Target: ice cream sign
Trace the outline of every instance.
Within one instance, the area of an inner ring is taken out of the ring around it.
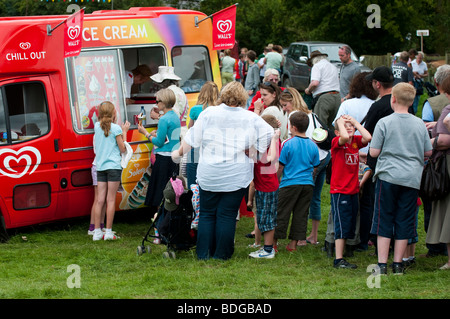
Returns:
[[[34,60],[38,60],[45,59],[46,57],[46,51],[34,51],[30,42],[21,42],[17,51],[15,52],[10,52],[6,54],[6,60],[11,61],[19,61]]]

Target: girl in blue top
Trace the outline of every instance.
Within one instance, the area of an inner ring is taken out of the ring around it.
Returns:
[[[114,106],[111,102],[102,102],[99,107],[99,122],[96,122],[94,128],[94,145],[96,152],[97,180],[98,195],[95,207],[95,228],[93,238],[94,241],[101,240],[113,240],[117,238],[112,231],[112,227],[115,211],[115,205],[116,195],[121,179],[122,168],[121,165],[121,153],[126,152],[125,141],[130,124],[127,120],[122,126],[115,124],[116,120],[116,110]],[[106,228],[106,232],[104,236],[100,226],[102,208],[106,201],[106,217],[107,221]]]
[[[217,86],[215,82],[211,81],[207,81],[203,86],[199,94],[196,105],[192,107],[189,113],[190,120],[188,128],[192,127],[200,114],[203,110],[209,106],[217,105],[215,104],[219,96],[219,91]],[[199,148],[192,148],[188,156],[186,167],[188,186],[189,188],[191,184],[196,184],[197,169],[198,165],[199,157]]]
[[[152,167],[152,171],[148,187],[148,191],[146,196],[145,205],[150,206],[154,213],[160,205],[163,197],[163,191],[167,183],[174,173],[178,174],[177,164],[174,163],[171,158],[171,152],[179,147],[181,127],[179,116],[173,111],[173,107],[176,101],[176,97],[172,90],[168,89],[162,89],[156,93],[156,100],[158,113],[153,109],[150,116],[154,119],[159,118],[158,125],[158,129],[149,133],[142,125],[138,125],[138,131],[146,137],[153,145],[155,149],[155,162]]]

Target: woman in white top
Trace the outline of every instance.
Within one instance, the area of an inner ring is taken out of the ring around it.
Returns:
[[[318,233],[318,229],[321,218],[321,194],[326,175],[326,168],[331,158],[330,151],[319,149],[320,166],[318,166],[316,175],[314,178],[315,187],[314,185],[313,197],[310,204],[309,219],[312,219],[312,227],[310,235],[307,237],[307,241],[313,244],[317,244]],[[307,106],[300,94],[295,88],[286,88],[280,96],[280,102],[285,112],[289,115],[299,111],[307,114],[310,122],[305,134],[308,138],[312,139],[312,134],[315,127],[314,126],[313,116],[315,115]],[[322,127],[316,117],[315,119],[316,127]]]
[[[240,204],[246,193],[249,185],[253,179],[253,172],[254,162],[248,155],[250,151],[255,150],[263,154],[266,150],[274,133],[274,129],[259,116],[244,109],[248,96],[243,86],[238,82],[234,81],[223,87],[218,100],[218,106],[209,107],[201,112],[193,127],[189,129],[180,148],[172,153],[173,161],[177,160],[192,147],[200,148],[200,154],[197,172],[197,179],[200,191],[200,217],[198,227],[196,251],[198,259],[207,259],[211,257],[217,259],[230,259],[234,251],[234,243],[236,219]]]
[[[288,119],[287,114],[282,108],[279,101],[279,97],[281,93],[281,90],[278,85],[272,82],[265,82],[260,84],[260,90],[261,98],[254,102],[254,113],[261,115],[274,115],[281,124],[280,129],[281,133],[280,138],[283,141],[288,138]],[[263,106],[267,106],[265,110]]]

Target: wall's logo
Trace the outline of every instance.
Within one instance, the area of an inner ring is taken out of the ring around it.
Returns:
[[[81,30],[79,25],[75,25],[77,26],[72,26],[68,27],[67,32],[68,37],[73,40],[78,38],[80,34]]]
[[[232,21],[230,20],[219,20],[217,23],[217,28],[220,32],[225,33],[230,31],[232,27]]]
[[[36,170],[39,165],[41,161],[41,154],[37,149],[33,147],[28,146],[22,148],[17,151],[10,149],[4,149],[0,150],[0,162],[3,165],[0,165],[0,174],[2,174],[12,178],[19,178],[23,176],[29,172],[30,175]]]
[[[19,44],[19,47],[24,50],[26,50],[30,48],[31,48],[31,44],[28,42],[23,42]]]

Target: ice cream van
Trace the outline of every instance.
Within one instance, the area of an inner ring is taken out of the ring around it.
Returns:
[[[207,16],[197,11],[159,7],[100,11],[84,15],[82,27],[82,47],[79,55],[65,58],[63,52],[64,28],[54,28],[69,16],[45,16],[0,18],[0,114],[0,211],[2,240],[7,238],[7,230],[25,226],[81,216],[90,214],[94,196],[91,174],[93,159],[93,125],[96,120],[98,103],[108,100],[116,105],[119,125],[127,119],[132,125],[127,137],[134,153],[122,174],[122,189],[117,193],[116,210],[127,210],[143,207],[149,179],[152,144],[137,130],[134,119],[143,107],[148,115],[155,104],[156,85],[150,81],[132,88],[133,104],[126,105],[125,93],[126,73],[138,65],[145,64],[157,72],[159,66],[173,66],[176,75],[180,77],[179,86],[185,92],[190,106],[194,105],[200,89],[206,81],[215,81],[221,87],[218,55],[212,46],[212,24],[210,20],[197,25],[194,20],[203,19]],[[155,130],[158,124],[147,118],[146,127],[148,131]]]

